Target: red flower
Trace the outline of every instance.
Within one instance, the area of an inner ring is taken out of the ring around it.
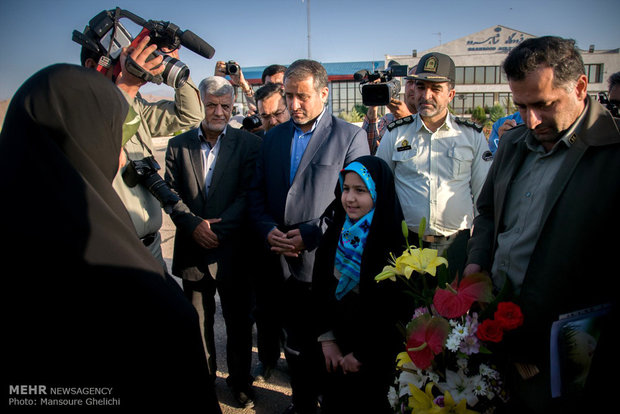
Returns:
[[[444,318],[432,317],[428,314],[423,314],[409,323],[407,327],[408,335],[407,348],[407,352],[415,366],[420,369],[425,369],[429,367],[434,359],[434,356],[442,352],[444,343],[450,331],[450,325]]]
[[[474,302],[489,302],[492,298],[492,283],[490,277],[485,274],[479,273],[470,275],[462,279],[459,284],[456,279],[451,286],[446,284],[446,289],[437,288],[433,300],[433,304],[441,316],[448,318],[456,318],[462,316],[467,313]]]
[[[494,315],[494,319],[500,322],[504,330],[511,330],[515,329],[523,324],[523,315],[519,306],[511,302],[500,302]]]
[[[503,337],[503,330],[501,322],[497,320],[492,319],[488,319],[480,323],[477,330],[476,335],[481,341],[487,341],[496,343],[501,341]]]

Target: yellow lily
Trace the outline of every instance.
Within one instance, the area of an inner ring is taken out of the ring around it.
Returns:
[[[428,383],[425,388],[425,392],[423,392],[412,384],[409,384],[409,388],[411,392],[411,396],[409,398],[409,408],[412,408],[412,412],[418,414],[433,414],[440,413],[441,408],[434,403],[434,397],[432,393],[432,389],[435,383]]]
[[[409,251],[405,250],[402,255],[397,258],[396,259],[392,253],[390,253],[389,266],[385,266],[382,272],[374,278],[378,282],[387,279],[394,281],[396,281],[396,275],[407,276],[405,277],[409,278],[414,270],[410,263],[411,259]]]
[[[461,399],[457,405],[453,398],[447,390],[444,394],[444,406],[436,413],[453,414],[479,414],[479,412],[472,410],[467,409],[467,403],[466,399]]]
[[[402,368],[403,365],[408,363],[412,363],[411,359],[408,354],[407,352],[401,352],[397,355],[396,359],[397,363],[397,368]]]
[[[409,257],[408,264],[416,271],[423,274],[427,273],[435,277],[437,267],[443,264],[447,267],[448,263],[445,258],[437,256],[437,250],[428,248],[422,248],[418,249],[412,249]]]

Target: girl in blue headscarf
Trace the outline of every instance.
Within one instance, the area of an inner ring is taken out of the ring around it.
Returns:
[[[387,398],[388,388],[394,377],[395,358],[402,346],[403,338],[398,328],[399,322],[405,322],[414,311],[407,305],[409,301],[395,283],[377,283],[374,279],[387,263],[390,252],[401,253],[404,248],[404,239],[401,232],[402,212],[395,192],[393,174],[385,162],[374,156],[365,156],[357,159],[341,171],[334,201],[328,208],[323,217],[329,224],[317,251],[313,277],[313,291],[317,318],[316,331],[322,347],[327,372],[323,393],[322,410],[326,413],[355,412],[359,410],[376,413],[391,412]]]

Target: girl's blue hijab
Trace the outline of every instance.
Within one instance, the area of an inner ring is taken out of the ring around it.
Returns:
[[[373,208],[364,216],[353,223],[347,215],[341,232],[336,252],[335,261],[335,266],[341,274],[335,293],[337,299],[339,300],[347,293],[360,283],[360,271],[362,256],[366,243],[374,214],[377,198],[376,186],[369,172],[365,166],[359,162],[354,161],[341,171],[339,177],[340,189],[343,190],[344,177],[347,172],[355,172],[360,176],[367,188],[373,200]]]

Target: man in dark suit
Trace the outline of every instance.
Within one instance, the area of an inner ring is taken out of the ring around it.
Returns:
[[[315,412],[318,393],[317,370],[323,365],[310,311],[310,290],[315,251],[323,232],[319,218],[333,199],[339,171],[346,165],[360,156],[369,154],[365,131],[329,114],[325,107],[329,93],[327,74],[322,65],[312,60],[298,60],[288,67],[284,79],[286,102],[292,119],[267,131],[257,162],[257,167],[250,195],[250,215],[269,252],[279,256],[282,284],[280,293],[284,329],[286,334],[285,353],[291,376],[293,403],[286,412]]]
[[[620,171],[617,167],[620,159],[620,134],[617,120],[597,102],[589,98],[583,61],[573,41],[554,37],[527,39],[511,51],[503,65],[513,96],[524,122],[504,134],[477,203],[479,214],[475,219],[465,274],[489,270],[498,289],[507,282],[514,287],[515,300],[521,306],[524,316],[524,326],[506,335],[502,345],[515,375],[506,377],[511,397],[509,412],[547,413],[598,412],[597,404],[609,404],[597,396],[608,387],[607,377],[617,373],[618,359],[611,340],[614,334],[611,316],[599,326],[598,345],[595,334],[582,356],[589,373],[583,389],[564,390],[560,397],[551,398],[550,348],[551,326],[561,315],[604,304],[612,304],[611,314],[617,314],[618,271],[608,259],[617,256],[617,243],[612,242],[620,232],[618,216]]]
[[[182,278],[184,290],[196,308],[203,322],[202,326],[211,377],[215,380],[216,364],[214,336],[215,292],[219,293],[227,335],[227,359],[229,374],[227,382],[239,404],[245,407],[253,406],[250,372],[251,358],[251,294],[248,271],[240,263],[243,239],[248,230],[247,211],[247,193],[255,167],[256,158],[260,145],[260,139],[254,135],[227,125],[232,113],[234,89],[225,78],[212,76],[202,81],[199,87],[205,110],[205,117],[199,127],[171,139],[166,152],[166,182],[183,200],[174,206],[171,217],[176,226],[172,273]]]

